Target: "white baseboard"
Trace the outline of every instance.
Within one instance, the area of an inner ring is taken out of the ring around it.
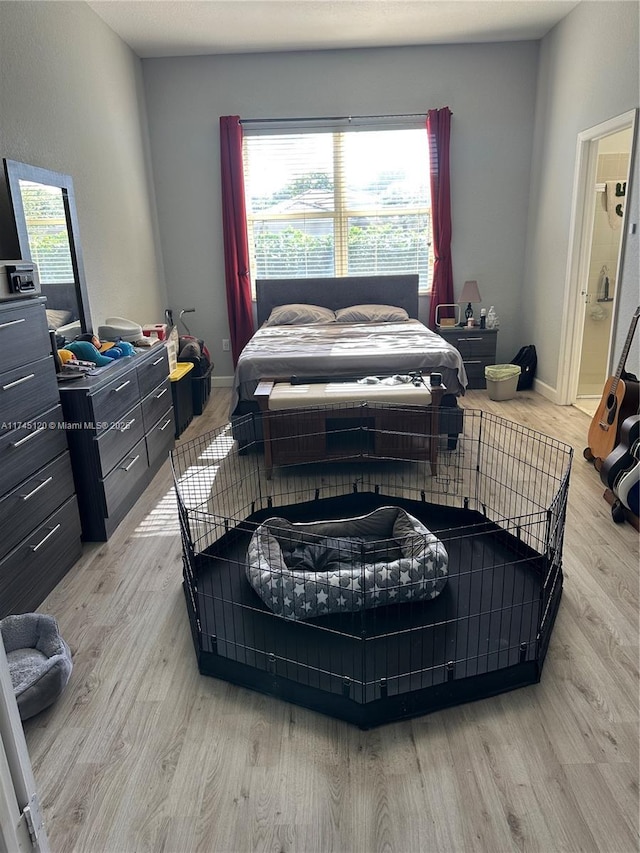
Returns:
[[[555,404],[561,405],[559,395],[557,389],[553,388],[540,380],[534,379],[534,383],[533,390]]]
[[[233,383],[233,376],[212,376],[212,387],[232,387]]]

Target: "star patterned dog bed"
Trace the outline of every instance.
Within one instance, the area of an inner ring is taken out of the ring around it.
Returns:
[[[433,599],[440,593],[447,582],[448,556],[442,542],[419,521],[399,507],[386,506],[360,517],[303,523],[293,523],[281,517],[270,517],[255,530],[248,548],[246,573],[250,584],[270,610],[286,619],[299,620],[333,613],[350,612],[398,603]]]

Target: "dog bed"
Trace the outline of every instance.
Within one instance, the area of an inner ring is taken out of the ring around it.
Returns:
[[[304,523],[293,523],[281,517],[270,517],[255,530],[248,548],[246,573],[250,584],[270,610],[286,619],[299,620],[334,613],[350,612],[392,604],[433,599],[441,592],[447,581],[448,555],[441,541],[418,520],[399,507],[385,506],[359,517]]]
[[[57,699],[68,682],[72,669],[71,650],[60,635],[55,618],[45,614],[27,613],[8,616],[0,621],[0,629],[7,656],[9,669],[21,719],[26,720],[48,707]]]

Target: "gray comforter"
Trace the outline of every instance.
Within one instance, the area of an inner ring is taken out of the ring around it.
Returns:
[[[261,378],[288,378],[292,376],[355,376],[404,374],[416,370],[441,372],[448,393],[463,394],[468,381],[461,356],[457,349],[415,319],[402,322],[281,326],[261,327],[245,347],[239,359],[235,374],[231,406],[231,413],[235,412],[239,403],[252,401],[256,385]]]

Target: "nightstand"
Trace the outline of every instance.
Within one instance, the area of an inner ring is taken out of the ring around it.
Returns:
[[[482,389],[486,388],[485,373],[485,366],[495,364],[496,359],[497,339],[498,329],[483,329],[476,327],[470,329],[466,327],[441,327],[438,332],[445,340],[457,348],[462,356],[467,374],[469,389]]]

